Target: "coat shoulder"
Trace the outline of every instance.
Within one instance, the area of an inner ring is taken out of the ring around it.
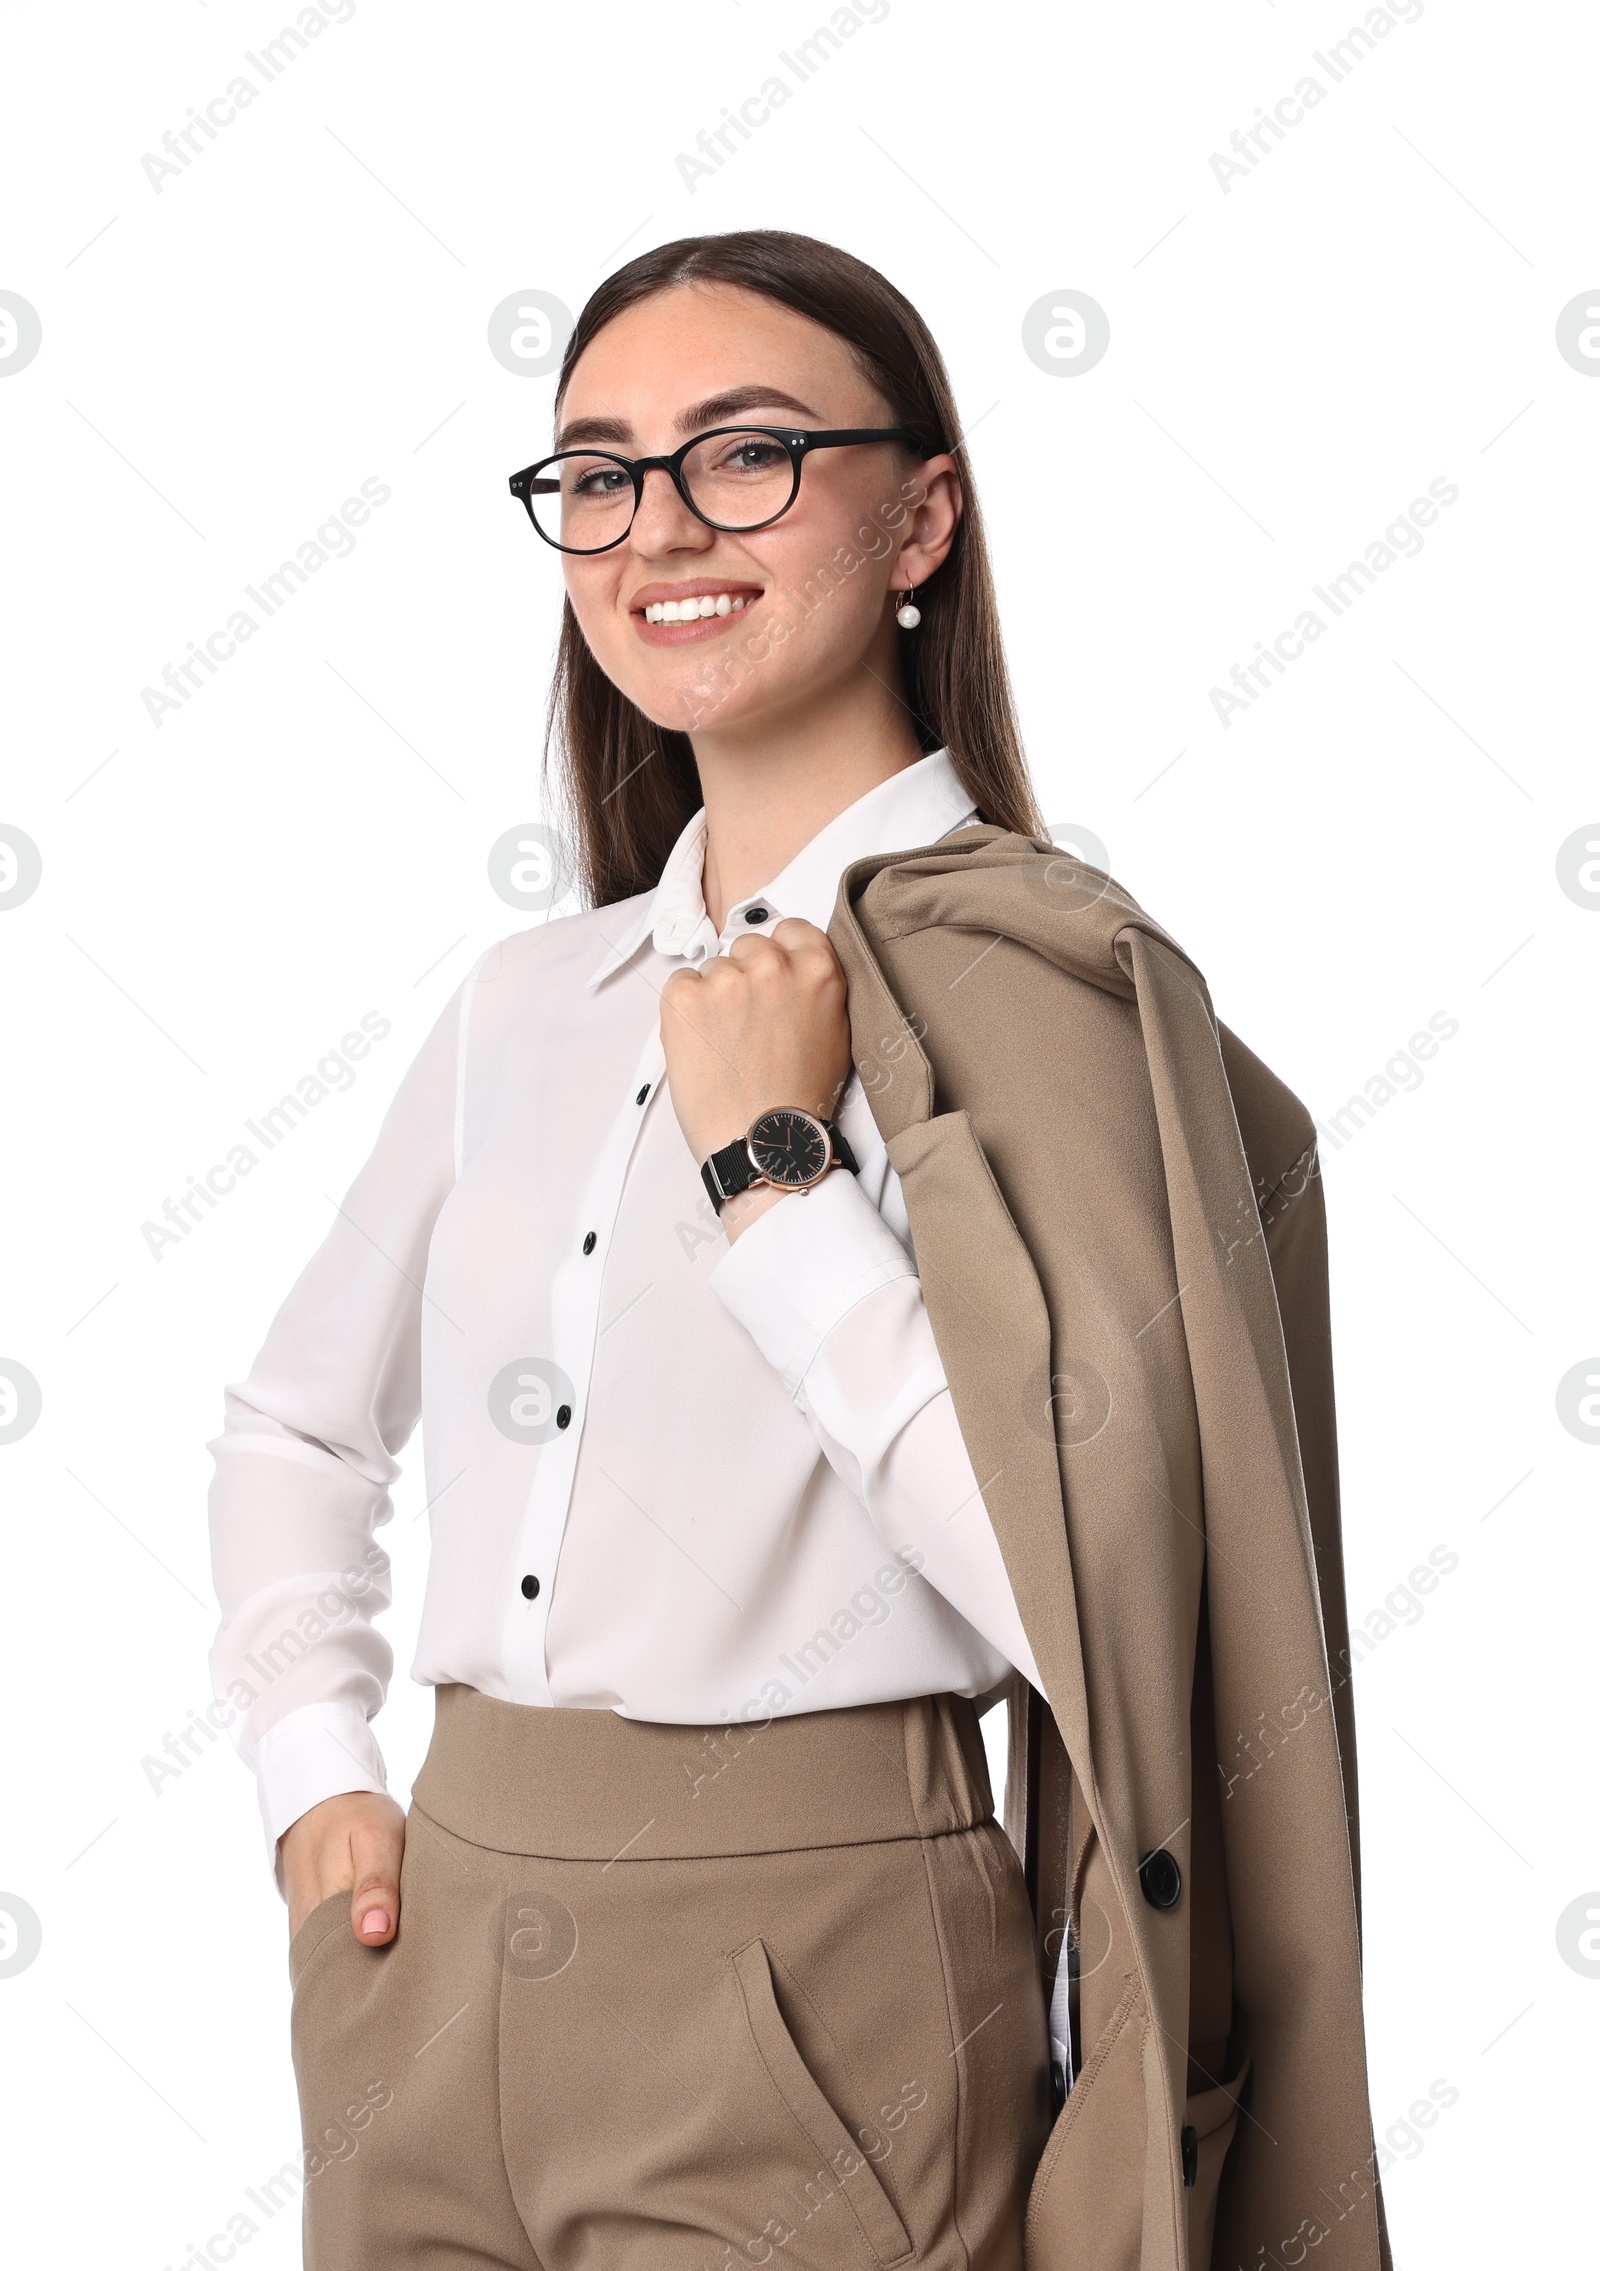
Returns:
[[[1059,847],[990,826],[973,826],[913,851],[876,855],[845,870],[831,934],[849,973],[875,970],[886,946],[901,951],[920,934],[948,927],[965,932],[992,929],[1031,949],[1074,977],[1130,1000],[1136,989],[1126,948],[1130,932],[1140,932],[1188,965],[1208,1004],[1256,1193],[1263,1200],[1297,1166],[1315,1142],[1315,1122],[1297,1095],[1213,1014],[1203,972],[1175,938],[1113,877]]]

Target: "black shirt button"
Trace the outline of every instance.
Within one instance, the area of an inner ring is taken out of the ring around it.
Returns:
[[[540,1589],[540,1581],[536,1574],[527,1574],[521,1581],[521,1590],[524,1597],[531,1600],[538,1596]]]
[[[1139,1866],[1139,1880],[1144,1897],[1151,1906],[1161,1910],[1171,1909],[1179,1899],[1182,1887],[1181,1873],[1177,1861],[1166,1849],[1156,1849],[1142,1857]]]
[[[558,1409],[556,1416],[556,1422],[558,1429],[564,1430],[569,1426],[572,1418],[572,1406],[563,1403]]]
[[[639,1091],[636,1097],[636,1104],[640,1106],[644,1105],[650,1092],[650,1084],[646,1083]]]
[[[582,1245],[582,1251],[585,1256],[592,1254],[596,1244],[596,1234],[592,1231],[585,1235]]]
[[[747,908],[744,919],[748,925],[758,925],[768,920],[768,911],[765,907],[757,905]]]

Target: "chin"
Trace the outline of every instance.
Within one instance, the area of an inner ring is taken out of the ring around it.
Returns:
[[[621,686],[626,695],[650,722],[664,730],[690,733],[714,725],[745,724],[758,706],[751,701],[748,679],[724,694],[712,676],[703,671],[675,678],[670,684],[653,678],[647,686]]]

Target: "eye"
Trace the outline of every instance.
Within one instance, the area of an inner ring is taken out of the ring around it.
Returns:
[[[627,476],[620,467],[607,465],[580,470],[571,480],[572,495],[585,498],[604,499],[616,495],[620,490],[631,486]]]
[[[787,452],[780,444],[762,436],[746,436],[732,443],[719,461],[719,469],[733,472],[765,473],[786,462]]]

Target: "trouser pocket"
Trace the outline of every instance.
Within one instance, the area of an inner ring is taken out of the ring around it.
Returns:
[[[731,1956],[754,2046],[773,2086],[808,2143],[819,2172],[838,2183],[873,2260],[887,2267],[909,2256],[912,2241],[870,2163],[811,2074],[790,2033],[778,2005],[766,1943],[756,1937]]]
[[[346,1889],[327,1896],[305,1916],[291,1938],[288,1950],[288,1962],[292,1989],[297,1989],[312,1957],[328,1936],[342,1921],[346,1930],[350,1932],[351,1891]]]

